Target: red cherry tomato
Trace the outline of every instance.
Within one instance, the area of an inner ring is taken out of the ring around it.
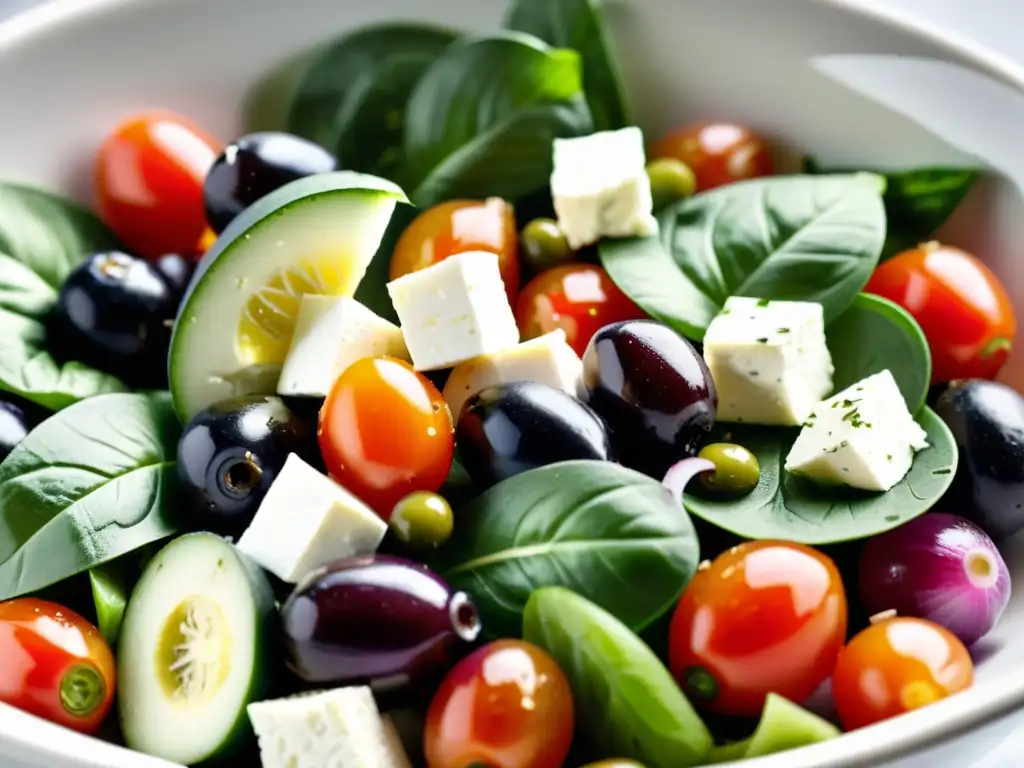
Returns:
[[[475,764],[496,768],[560,768],[566,759],[573,736],[574,719],[572,694],[566,678],[554,660],[541,648],[520,640],[502,640],[487,645],[459,662],[447,676],[435,694],[427,714],[424,736],[425,754],[428,768],[467,768]]]
[[[728,123],[700,123],[688,126],[668,134],[652,144],[648,151],[648,159],[673,158],[681,161],[692,169],[697,179],[697,191],[702,191],[734,182],[773,174],[774,167],[773,159],[768,148],[758,135],[746,127]]]
[[[671,622],[669,645],[670,669],[686,693],[708,710],[728,715],[755,716],[762,711],[767,693],[774,692],[798,703],[811,694],[830,674],[846,636],[847,606],[839,572],[830,558],[809,547],[789,542],[765,540],[741,544],[700,567],[681,598]]]
[[[646,318],[646,314],[621,291],[601,267],[585,263],[573,263],[547,270],[534,277],[523,289],[516,308],[516,317],[522,340],[528,340],[560,328],[565,331],[568,344],[581,356],[595,333],[607,324],[625,320]]]
[[[112,653],[96,628],[76,613],[54,603],[32,598],[21,598],[0,603],[0,701],[79,732],[90,734],[97,730],[111,707],[115,690],[115,661]]]
[[[977,258],[961,249],[932,242],[901,253],[879,265],[864,290],[891,300],[906,309],[919,323],[928,341],[932,358],[932,384],[942,383],[958,379],[975,378],[994,379],[1006,361],[1018,330],[1013,308],[1005,289],[997,277]]]
[[[222,144],[187,119],[170,112],[151,112],[134,117],[119,125],[101,146],[95,165],[95,181],[98,209],[101,218],[133,253],[146,258],[156,258],[167,253],[191,254],[199,251],[206,226],[203,190],[206,174],[223,148]]]
[[[520,273],[518,237],[513,206],[499,198],[490,198],[486,201],[454,200],[445,202],[428,209],[415,218],[405,230],[396,245],[390,266],[391,280],[433,265],[454,254],[479,250],[497,253],[499,260],[499,267],[510,305],[515,307],[520,285]]]
[[[454,429],[450,413],[441,394],[432,383],[405,361],[386,357],[361,359],[345,370],[335,383],[320,412],[318,431],[320,449],[329,474],[376,511],[383,519],[388,520],[396,503],[414,491],[438,491],[448,476],[454,452]]]
[[[906,617],[898,617],[877,622],[855,636],[839,655],[832,679],[832,691],[840,719],[845,729],[851,730],[875,723],[932,703],[969,687],[973,678],[973,662],[963,643],[945,628],[926,620]]]

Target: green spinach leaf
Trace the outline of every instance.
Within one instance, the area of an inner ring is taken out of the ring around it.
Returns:
[[[398,202],[377,250],[357,288],[354,298],[381,317],[397,325],[399,321],[386,287],[390,279],[390,263],[398,241],[405,230],[421,211],[409,204]]]
[[[718,424],[709,435],[708,442],[733,442],[744,446],[757,457],[761,470],[760,484],[748,495],[737,500],[710,500],[686,493],[684,503],[690,513],[739,536],[750,539],[780,539],[815,545],[867,538],[899,526],[928,511],[943,495],[951,483],[958,461],[957,447],[952,435],[941,419],[926,405],[915,418],[926,432],[929,447],[917,453],[908,475],[887,493],[866,493],[851,489],[825,488],[784,471],[785,460],[798,434],[798,428],[761,427],[752,425]]]
[[[175,458],[180,426],[166,393],[147,394],[114,394],[94,397],[70,407],[46,420],[29,434],[0,465],[0,600],[27,594],[107,562],[175,532],[171,517],[176,486]]]
[[[451,45],[417,83],[405,111],[403,187],[416,190],[409,196],[417,205],[425,207],[451,197],[481,197],[490,194],[513,199],[548,184],[552,166],[551,140],[591,133],[593,124],[582,90],[580,57],[575,51],[551,48],[530,35],[508,32],[499,36],[461,40]]]
[[[573,49],[580,53],[583,65],[583,85],[596,131],[618,129],[630,124],[626,98],[620,75],[612,55],[610,42],[603,18],[602,0],[515,0],[506,17],[505,24],[507,28],[531,34],[556,47]]]
[[[775,693],[769,693],[756,730],[750,738],[713,749],[710,756],[710,763],[717,763],[754,758],[799,748],[838,737],[841,733],[836,726]]]
[[[112,648],[116,647],[120,629],[128,599],[129,589],[123,570],[115,560],[89,570],[89,578],[100,631],[108,645]]]
[[[485,630],[496,637],[517,635],[524,606],[535,589],[545,586],[567,586],[596,602],[636,630],[643,627],[669,609],[691,578],[700,555],[692,523],[659,482],[613,463],[582,460],[559,463],[529,471],[493,486],[460,511],[457,534],[442,548],[432,565],[451,585],[472,595],[481,614]]]
[[[523,638],[546,650],[564,671],[571,685],[580,735],[593,745],[597,753],[636,760],[648,768],[683,768],[705,764],[713,745],[708,730],[669,672],[642,640],[614,616],[592,602],[565,588],[547,587],[535,591],[527,604],[523,621]]]
[[[598,247],[601,262],[615,283],[648,314],[689,337],[699,340],[728,297],[735,295],[780,300],[819,301],[829,322],[848,308],[878,262],[885,235],[885,214],[876,178],[867,173],[843,176],[790,176],[747,181],[704,192],[659,212],[659,237],[605,240]]]

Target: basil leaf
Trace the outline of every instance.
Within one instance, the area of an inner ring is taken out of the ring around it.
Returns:
[[[30,593],[104,563],[176,531],[170,519],[176,485],[175,458],[180,426],[166,393],[148,394],[116,394],[94,397],[70,407],[46,420],[29,434],[0,466],[0,600]]]
[[[593,745],[597,753],[636,760],[648,768],[683,768],[705,764],[713,743],[709,732],[669,672],[648,647],[626,625],[594,603],[567,589],[555,587],[536,590],[527,604],[523,622],[523,638],[548,651],[569,680],[576,709],[575,715],[580,735]]]
[[[112,562],[89,569],[89,578],[100,631],[104,639],[111,648],[116,647],[120,629],[128,597],[128,588],[125,577],[117,563]]]
[[[590,598],[635,629],[645,626],[671,607],[693,575],[699,557],[698,542],[691,522],[660,483],[639,473],[609,462],[583,460],[558,463],[529,471],[494,485],[459,512],[458,533],[441,549],[432,565],[452,586],[473,596],[487,632],[497,636],[515,636],[519,630],[522,611],[534,590],[543,586],[567,586]]]
[[[958,461],[956,444],[948,428],[930,408],[925,405],[915,418],[926,432],[929,447],[916,454],[910,471],[902,481],[885,493],[865,493],[853,489],[825,488],[784,471],[785,460],[799,432],[798,428],[761,427],[752,425],[717,424],[707,441],[739,443],[755,454],[761,468],[760,483],[749,495],[735,500],[710,500],[686,494],[683,502],[690,513],[716,526],[748,539],[779,539],[817,545],[867,538],[899,526],[927,512],[943,495],[951,483]]]
[[[583,96],[579,55],[574,51],[552,48],[529,35],[507,32],[499,36],[464,40],[452,44],[419,81],[407,104],[405,116],[403,186],[416,190],[409,197],[423,208],[447,198],[498,195],[513,199],[548,184],[552,166],[551,142],[555,138],[583,135],[592,131],[592,121]]]
[[[834,391],[838,392],[871,375],[887,369],[892,373],[911,413],[917,413],[925,404],[931,380],[931,358],[927,340],[916,320],[898,305],[884,298],[867,294],[859,294],[849,309],[826,329],[826,339],[835,370],[833,377]]]
[[[618,129],[631,124],[621,77],[611,53],[611,46],[604,22],[601,0],[515,0],[506,16],[505,27],[533,35],[556,47],[573,49],[580,53],[583,64],[583,85],[596,131]]]
[[[354,298],[381,317],[397,325],[399,321],[386,287],[390,279],[390,263],[397,243],[404,231],[421,211],[409,204],[397,204],[377,250],[357,288]]]
[[[56,300],[57,294],[56,290],[24,264],[7,255],[0,254],[0,309],[9,311],[32,318],[44,318]]]
[[[845,311],[866,283],[878,261],[885,235],[885,215],[876,179],[867,174],[842,176],[792,176],[753,180],[720,187],[685,200],[658,213],[660,236],[602,241],[598,247],[601,262],[616,285],[647,313],[687,336],[699,340],[729,297],[734,295],[781,300],[819,301],[829,322]]]

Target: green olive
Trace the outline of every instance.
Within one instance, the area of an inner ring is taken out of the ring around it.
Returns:
[[[453,531],[453,513],[450,505],[442,496],[431,492],[420,491],[412,493],[399,501],[395,506],[389,521],[390,528],[399,539],[412,549],[425,549],[440,546],[447,541]]]
[[[649,177],[654,205],[656,210],[677,201],[688,198],[695,193],[697,184],[696,177],[691,168],[681,161],[674,158],[662,158],[651,161],[645,168]]]
[[[758,484],[760,477],[760,468],[757,458],[746,447],[729,443],[715,443],[706,446],[699,452],[698,457],[711,461],[715,466],[715,471],[701,473],[698,478],[703,487],[715,495],[730,498],[737,498],[750,493]]]
[[[524,260],[530,269],[538,273],[550,268],[571,262],[577,256],[570,246],[564,233],[555,220],[547,218],[538,218],[529,222],[520,233],[520,245]]]

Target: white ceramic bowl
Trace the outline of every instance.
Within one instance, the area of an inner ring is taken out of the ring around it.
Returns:
[[[1024,310],[1024,264],[1018,257],[1024,240],[1024,208],[1017,190],[1024,177],[1024,160],[1015,132],[1024,121],[1024,74],[1012,64],[962,41],[932,34],[865,0],[609,0],[609,16],[640,124],[653,135],[693,118],[729,118],[749,123],[780,144],[836,164],[906,167],[924,163],[975,164],[981,159],[1004,175],[978,189],[946,228],[945,238],[981,254],[1006,282],[1019,310]],[[466,29],[488,30],[497,27],[507,0],[203,0],[57,0],[0,27],[0,176],[46,185],[88,201],[88,169],[101,138],[120,119],[141,108],[164,107],[180,111],[228,140],[250,127],[275,127],[266,116],[280,111],[273,97],[251,98],[258,85],[288,82],[298,55],[348,29],[387,18],[442,22]],[[1019,588],[999,629],[982,644],[976,686],[953,699],[821,745],[744,763],[748,768],[869,767],[994,720],[1024,703],[1024,588]],[[70,767],[166,768],[170,765],[62,729],[9,708],[0,709],[0,764]],[[1006,551],[1017,585],[1024,585],[1024,542]],[[1024,386],[1024,354],[1016,355],[1003,376],[1010,383]]]

